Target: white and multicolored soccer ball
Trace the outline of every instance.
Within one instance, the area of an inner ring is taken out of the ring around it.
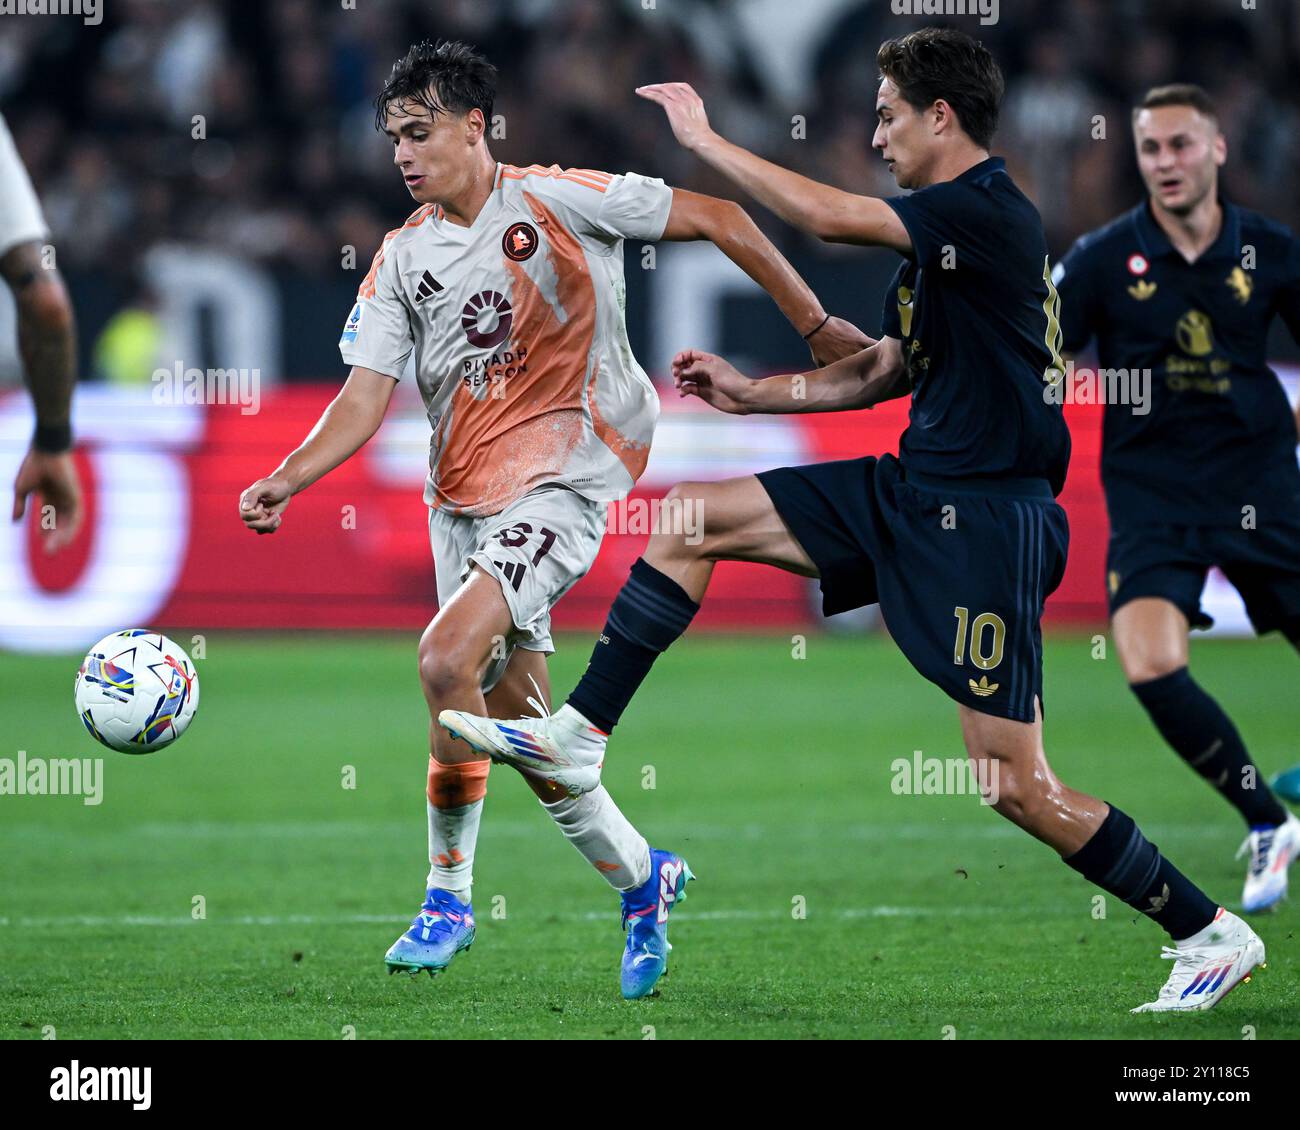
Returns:
[[[145,754],[164,748],[181,736],[195,715],[199,699],[199,682],[195,668],[185,651],[164,635],[144,629],[129,629],[106,636],[92,648],[81,665],[75,684],[75,706],[85,727],[96,740],[114,750],[131,754]]]

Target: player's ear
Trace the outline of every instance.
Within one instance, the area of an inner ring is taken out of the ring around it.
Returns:
[[[1213,153],[1216,166],[1222,166],[1226,163],[1227,149],[1226,137],[1221,131],[1217,132],[1213,142]]]
[[[476,107],[469,110],[465,117],[467,141],[472,145],[476,144],[485,136],[487,124],[485,117],[481,109]]]
[[[954,120],[952,109],[946,101],[939,99],[933,103],[928,112],[933,122],[933,133],[939,134],[950,128]]]

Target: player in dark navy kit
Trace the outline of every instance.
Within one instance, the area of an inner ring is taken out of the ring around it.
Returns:
[[[1133,112],[1138,161],[1150,198],[1105,227],[1081,237],[1057,268],[1065,349],[1074,352],[1096,337],[1100,370],[1150,371],[1150,390],[1138,403],[1106,403],[1101,471],[1111,523],[1107,570],[1114,639],[1130,686],[1170,745],[1238,810],[1249,826],[1245,910],[1272,908],[1286,893],[1288,866],[1300,852],[1300,820],[1285,810],[1260,777],[1233,722],[1188,673],[1189,629],[1212,624],[1199,603],[1208,570],[1218,565],[1239,591],[1257,632],[1279,631],[1300,648],[1300,472],[1296,452],[1299,422],[1265,356],[1269,325],[1278,313],[1300,341],[1300,241],[1285,227],[1219,198],[1217,180],[1227,151],[1210,98],[1198,86],[1178,85],[1152,89]],[[1114,389],[1143,386],[1130,381],[1108,382]]]
[[[1041,613],[1064,571],[1068,534],[1064,512],[1054,500],[1066,477],[1070,443],[1059,404],[1044,392],[1062,377],[1057,306],[1039,214],[988,149],[996,124],[1003,77],[988,51],[961,32],[928,28],[881,46],[875,145],[909,195],[881,201],[819,184],[749,154],[712,133],[696,92],[681,83],[641,89],[665,109],[678,140],[787,221],[828,240],[889,247],[905,259],[886,296],[883,337],[865,350],[814,372],[749,380],[721,358],[689,350],[673,366],[678,389],[728,413],[848,411],[911,394],[911,417],[899,454],[781,469],[719,483],[682,483],[669,494],[701,509],[703,540],[672,530],[656,530],[613,606],[584,678],[565,705],[549,718],[499,722],[448,710],[441,723],[497,759],[524,766],[577,792],[595,787],[611,730],[655,660],[693,619],[718,560],[754,561],[820,580],[827,614],[878,602],[895,640],[916,669],[957,701],[965,744],[980,781],[996,783],[995,809],[1059,852],[1073,869],[1158,922],[1177,940],[1174,969],[1158,998],[1137,1012],[1209,1008],[1263,960],[1264,945],[1243,921],[1218,907],[1167,861],[1120,810],[1062,785],[1046,762],[1041,739]]]

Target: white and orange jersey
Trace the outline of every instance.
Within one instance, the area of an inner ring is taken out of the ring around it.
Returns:
[[[339,344],[344,362],[400,378],[414,352],[416,377],[433,428],[425,500],[433,508],[478,517],[494,514],[539,485],[558,482],[598,502],[625,496],[645,466],[658,410],[657,393],[630,350],[626,330],[622,240],[656,241],[663,235],[673,191],[660,179],[555,167],[498,165],[492,194],[469,229],[449,222],[435,204],[419,208],[401,229],[388,233],[363,283]]]

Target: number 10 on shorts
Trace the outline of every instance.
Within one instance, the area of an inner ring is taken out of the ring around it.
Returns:
[[[957,605],[954,609],[957,625],[954,652],[954,663],[959,666],[964,664],[967,652],[968,630],[969,624],[969,656],[972,663],[981,670],[989,670],[998,666],[1002,660],[1006,631],[1004,621],[996,614],[989,612],[979,613],[972,622],[969,618],[969,609]],[[984,651],[985,631],[988,627],[992,629],[992,645],[990,650]]]

